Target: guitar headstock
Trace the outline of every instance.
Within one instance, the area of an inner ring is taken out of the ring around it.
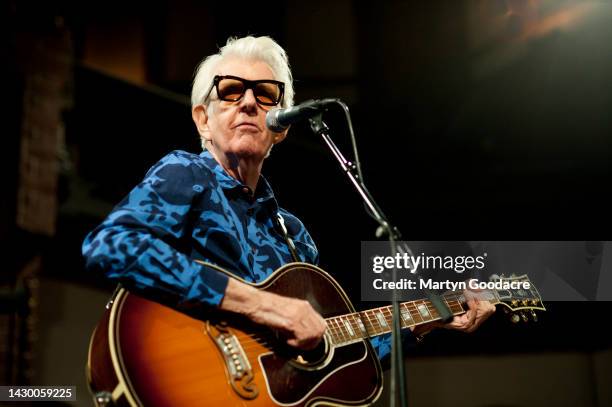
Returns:
[[[508,277],[494,275],[490,277],[490,281],[497,283],[502,287],[495,289],[500,304],[504,306],[504,312],[510,316],[512,322],[517,323],[521,321],[526,322],[530,320],[538,321],[536,311],[546,311],[540,295],[538,291],[527,275],[515,276],[515,275]]]

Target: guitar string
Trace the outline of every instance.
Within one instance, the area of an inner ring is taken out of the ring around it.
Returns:
[[[357,319],[359,312],[354,314],[349,314],[345,316],[339,316],[333,317],[328,319],[328,330],[333,338],[339,338],[341,334],[344,338],[346,331],[344,325],[339,324],[338,320],[347,319],[350,315]],[[439,318],[436,314],[429,312],[433,316],[426,320],[422,316],[420,317],[421,321],[416,321],[416,318],[412,317],[416,324],[406,324],[405,323],[406,327],[414,325],[432,321]],[[387,329],[382,327],[377,321],[378,329],[374,325],[373,327],[376,332],[381,331],[386,331]],[[386,313],[390,314],[390,310],[384,307],[381,310],[381,315]],[[256,335],[251,335],[252,339],[256,341],[260,339]],[[349,335],[350,340],[355,339],[356,335]],[[338,328],[334,327],[333,322],[335,322],[339,326]],[[352,323],[347,321],[347,323],[356,328]],[[363,320],[361,317],[361,321],[363,324]],[[461,310],[457,312],[461,312]]]
[[[372,320],[367,316],[367,312],[382,312],[385,322],[387,319],[384,315],[385,310],[390,313],[389,306],[385,307],[332,317],[326,319],[327,325],[327,330],[332,336],[332,340],[336,338],[340,339],[340,344],[346,340],[342,339],[348,335],[349,340],[360,339],[364,337],[351,336],[345,331],[345,327],[339,324],[337,320],[351,316],[360,318],[361,322],[366,326],[366,331],[368,331],[366,323],[363,320],[362,314],[366,314],[369,323],[373,329],[375,334],[381,334],[389,330],[383,327],[377,319]],[[413,324],[405,324],[404,328],[418,325],[440,319],[432,311],[436,311],[433,305],[423,300],[422,305],[426,305],[429,312],[433,317],[427,320],[423,319],[414,301],[401,304],[413,315],[420,315],[421,322]],[[266,336],[265,340],[269,340],[269,336],[274,336],[273,333],[268,334],[261,332],[253,334],[246,334],[253,339],[241,341],[241,345],[246,346],[256,343],[261,346],[263,337],[257,336],[262,334]],[[338,326],[337,328],[329,324],[333,319]],[[460,308],[459,314],[464,311],[460,303],[455,305]],[[269,343],[264,341],[264,346]],[[333,341],[338,345],[338,341]]]
[[[354,317],[359,316],[359,318],[366,328],[367,333],[367,325],[363,322],[363,313],[368,320],[369,325],[373,326],[375,333],[379,332],[384,332],[388,329],[382,327],[378,319],[370,320],[368,313],[380,312],[384,317],[385,321],[388,319],[384,315],[385,311],[391,316],[390,306],[375,309],[362,311],[355,313],[348,314],[327,318],[326,321],[336,322],[337,327],[333,326],[330,322],[327,323],[327,329],[334,337],[345,336],[345,327],[338,322],[338,319],[344,322],[342,318],[347,319],[352,316]],[[399,304],[411,313],[411,319],[419,324],[432,321],[439,318],[436,313],[431,313],[431,310],[436,311],[431,303],[425,300],[418,300]],[[450,309],[454,307],[459,307],[459,312],[465,312],[458,298],[462,295],[455,293],[448,293],[443,296]],[[418,310],[418,305],[426,305],[429,314],[435,316],[426,321]],[[418,315],[421,322],[416,321],[413,315]],[[449,304],[449,300],[457,303],[455,304]],[[375,325],[379,325],[377,329]],[[352,323],[349,323],[352,328]],[[257,340],[255,336],[252,337]],[[407,327],[413,325],[407,325]]]
[[[389,307],[381,307],[381,308],[373,310],[364,311],[356,313],[348,314],[332,317],[326,319],[327,323],[328,332],[337,337],[340,332],[344,337],[345,328],[337,322],[338,319],[342,320],[352,316],[355,318],[359,316],[361,321],[365,325],[362,314],[366,314],[370,325],[374,328],[375,332],[386,331],[382,326],[377,319],[374,319],[375,324],[369,318],[366,312],[373,312],[377,311],[384,315],[385,312],[390,313]],[[436,313],[432,313],[431,311],[435,311],[433,305],[424,303],[422,304],[427,306],[433,318],[426,320],[421,316],[417,308],[414,304],[406,303],[402,304],[413,315],[419,315],[421,322],[418,321],[413,317],[417,325],[423,323],[430,322],[438,318]],[[459,312],[464,311],[460,304],[453,306],[455,307],[459,306]],[[259,339],[254,335],[250,336],[255,340]],[[333,326],[333,322],[337,323],[338,327]],[[405,327],[411,326],[416,324],[410,324]],[[408,308],[412,306],[412,309]],[[377,329],[375,325],[378,325]]]
[[[256,348],[264,347],[273,350],[274,344],[279,342],[279,338],[275,338],[273,343],[264,340],[264,338],[251,335],[246,335],[253,338],[252,340],[241,340],[240,342],[245,351],[250,351]],[[364,334],[349,336],[343,333],[342,336],[333,333],[331,339],[333,345],[343,345],[355,340],[367,339],[367,336],[363,335]],[[439,320],[439,316],[434,318],[411,324],[404,324],[403,328],[421,325],[421,324],[434,321]],[[383,328],[379,325],[379,330],[376,335],[390,332],[390,328]],[[453,313],[456,315],[461,314],[463,311]],[[282,346],[286,346],[283,342]],[[272,336],[271,334],[266,336]]]
[[[349,342],[356,339],[364,339],[368,336],[373,336],[370,332],[373,329],[376,336],[383,333],[389,332],[388,323],[386,329],[382,326],[377,318],[370,319],[368,313],[380,312],[387,323],[387,318],[385,312],[391,317],[391,313],[390,306],[375,309],[360,311],[355,313],[347,314],[331,317],[326,319],[327,331],[330,333],[332,342],[337,345]],[[410,314],[413,324],[409,324],[405,322],[402,328],[407,328],[438,320],[439,316],[433,304],[426,300],[418,300],[400,304],[400,313],[403,306]],[[271,343],[267,342],[270,336],[274,336],[273,340],[278,343],[278,337],[272,333],[266,334],[260,332],[259,334],[246,334],[253,339],[240,341],[243,348],[251,350],[256,347],[263,346],[270,348]],[[455,316],[465,312],[463,305],[465,301],[459,301],[459,298],[464,298],[462,294],[450,293],[443,296],[445,301]],[[347,319],[352,316],[355,321],[360,321],[364,326],[366,333],[365,337],[363,333],[359,336],[350,334],[344,325],[337,321],[347,322],[351,327],[360,328],[356,331],[364,331],[358,325],[356,326]],[[430,317],[426,320],[424,316],[419,312],[418,305],[426,305]],[[364,320],[364,315],[372,329],[369,329]],[[418,315],[421,322],[415,320],[414,315]],[[338,327],[333,326],[334,321]],[[346,336],[350,340],[345,340]],[[458,307],[458,311],[454,310]]]
[[[335,320],[335,321],[339,328],[336,328],[332,325],[328,324],[328,328],[332,336],[332,342],[336,345],[341,345],[357,339],[365,339],[366,336],[349,335],[345,334],[345,329],[339,324],[338,319],[346,318],[350,317],[357,318],[363,323],[363,319],[361,315],[366,313],[366,311],[328,318],[328,320]],[[245,350],[251,350],[259,346],[265,346],[269,345],[269,342],[265,342],[262,338],[253,334],[251,335],[246,335],[252,338],[252,340],[244,340],[240,342],[244,346]],[[418,322],[411,324],[404,323],[403,329],[404,328],[420,325],[424,323],[431,322],[439,319],[439,315],[430,311],[436,311],[432,305],[427,304],[428,310],[432,316],[426,320],[420,315],[421,322]],[[461,304],[456,304],[456,305],[450,307],[454,315],[457,315],[465,312]],[[374,324],[370,321],[370,325],[377,330],[376,334],[380,334],[391,331],[387,328],[383,328],[375,319],[378,328],[374,327]],[[386,307],[382,307],[378,309],[383,315],[386,311],[390,315],[391,311]],[[411,305],[406,303],[403,306],[407,307]],[[458,308],[460,310],[455,311],[451,308]],[[351,322],[347,322],[352,326],[354,326]],[[256,341],[258,345],[252,346],[250,346],[255,344]],[[344,339],[348,336],[349,340]],[[413,308],[417,308],[413,304]],[[411,318],[414,322],[414,317]],[[340,332],[341,336],[337,334]],[[366,326],[366,332],[368,331]]]

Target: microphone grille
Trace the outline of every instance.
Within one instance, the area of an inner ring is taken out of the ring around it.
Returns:
[[[281,110],[280,108],[276,108],[271,110],[266,114],[266,125],[268,129],[274,132],[281,132],[283,131],[287,128],[281,124],[278,119],[278,114],[279,114]]]

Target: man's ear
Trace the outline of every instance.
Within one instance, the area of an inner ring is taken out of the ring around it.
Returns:
[[[210,140],[210,130],[208,124],[208,116],[206,106],[201,104],[197,104],[192,109],[192,118],[196,126],[197,130],[201,137],[207,140]]]
[[[273,140],[273,144],[275,144],[279,143],[285,139],[289,130],[289,128],[287,128],[287,129],[279,133],[274,133]]]

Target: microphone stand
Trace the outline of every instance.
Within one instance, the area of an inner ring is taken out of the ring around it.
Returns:
[[[321,137],[361,197],[367,209],[387,236],[391,247],[391,252],[394,257],[398,252],[397,241],[402,239],[398,229],[390,223],[388,219],[373,198],[363,182],[358,166],[347,160],[329,136],[329,128],[322,118],[322,112],[308,119],[313,132]],[[395,406],[397,396],[399,396],[400,407],[407,407],[407,397],[405,375],[405,366],[403,362],[403,351],[401,341],[399,303],[397,289],[394,288],[392,298],[392,330],[391,355],[390,406]],[[427,292],[428,296],[444,322],[452,318],[452,314],[444,302],[434,292]],[[333,102],[340,104],[345,111],[350,130],[352,134],[352,126],[348,112],[348,107],[341,101],[337,99]],[[397,281],[397,269],[395,266],[392,271],[393,281]],[[356,160],[358,162],[356,146],[354,145]]]

